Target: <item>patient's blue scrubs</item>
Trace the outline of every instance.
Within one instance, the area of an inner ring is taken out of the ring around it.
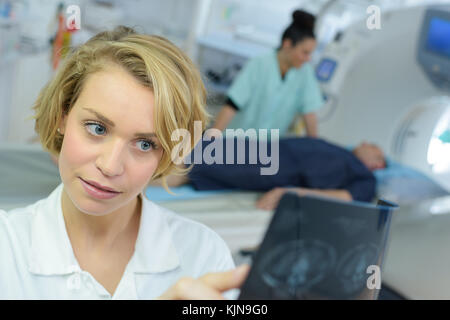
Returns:
[[[234,143],[234,160],[232,164],[226,164],[226,141],[223,142],[223,164],[195,164],[189,174],[189,178],[194,188],[198,190],[210,190],[233,189],[260,191],[267,191],[277,187],[299,187],[323,189],[344,189],[350,192],[354,200],[365,201],[371,201],[375,195],[376,181],[372,172],[349,151],[320,139],[292,137],[279,140],[279,169],[276,175],[261,175],[260,170],[263,166],[269,168],[270,164],[262,165],[258,157],[257,164],[249,164],[249,140],[246,140],[245,154],[246,164],[237,164],[237,139]],[[201,145],[199,144],[195,147],[204,149],[210,142],[203,141]],[[270,141],[267,150],[271,151]],[[275,157],[269,153],[269,157]]]

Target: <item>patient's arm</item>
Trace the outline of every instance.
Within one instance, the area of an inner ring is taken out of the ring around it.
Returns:
[[[297,193],[301,196],[308,195],[316,195],[335,198],[348,201],[352,201],[352,196],[347,190],[339,189],[326,189],[320,190],[320,189],[298,188],[285,188],[279,187],[271,190],[267,192],[257,201],[256,205],[259,209],[268,210],[273,210],[277,207],[278,203],[283,195],[288,191]]]
[[[342,189],[326,189],[322,190],[318,189],[309,189],[301,188],[304,190],[298,193],[301,195],[309,195],[307,194],[316,195],[330,197],[339,199],[347,201],[353,201],[352,196],[349,191]]]

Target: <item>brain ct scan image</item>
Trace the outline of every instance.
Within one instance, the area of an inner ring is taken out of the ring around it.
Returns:
[[[318,240],[298,240],[277,246],[263,258],[260,267],[260,272],[265,283],[276,291],[276,296],[282,296],[287,293],[290,298],[301,298],[304,293],[313,286],[321,281],[333,268],[336,262],[336,251],[332,246]]]
[[[249,275],[243,285],[239,299],[377,299],[379,289],[367,287],[367,281],[371,273],[367,271],[370,265],[381,268],[387,242],[392,212],[396,205],[383,201],[376,205],[357,202],[345,202],[337,200],[310,196],[302,197],[288,193],[282,198],[269,226],[262,243],[254,257]]]

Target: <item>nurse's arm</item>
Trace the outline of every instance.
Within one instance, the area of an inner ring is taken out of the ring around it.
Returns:
[[[231,106],[227,104],[222,107],[222,108],[218,114],[214,123],[213,128],[215,128],[221,131],[225,130],[226,128],[237,112],[236,109]]]
[[[233,289],[240,288],[247,276],[249,269],[249,265],[243,265],[230,271],[214,273],[209,273],[197,279],[186,277],[181,279],[171,287],[162,295],[157,299],[164,300],[224,300],[223,292]]]
[[[317,118],[316,113],[312,112],[302,115],[305,123],[307,136],[315,138],[318,136],[318,131]]]

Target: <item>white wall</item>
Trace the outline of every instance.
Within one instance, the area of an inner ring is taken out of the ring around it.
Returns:
[[[50,59],[50,49],[49,40],[56,28],[55,18],[57,6],[60,1],[56,0],[26,1],[15,1],[15,20],[20,27],[17,43],[21,45],[21,52],[17,48],[8,54],[9,60],[5,62],[5,56],[0,53],[0,142],[28,142],[34,135],[34,121],[29,119],[32,115],[31,108],[41,89],[49,79],[51,74]],[[73,4],[79,1],[75,0]]]
[[[13,78],[12,87],[11,107],[9,117],[9,124],[7,140],[11,142],[28,142],[35,136],[34,127],[34,120],[30,118],[34,115],[32,107],[40,91],[48,81],[53,73],[50,64],[50,55],[48,51],[43,51],[35,54],[24,55],[17,62],[15,66],[15,73]]]
[[[168,38],[179,46],[184,46],[190,30],[195,12],[197,0],[143,0],[123,0],[115,2],[120,7],[124,16],[124,21],[128,26],[137,27],[139,31],[152,34],[157,34]]]
[[[115,0],[110,1],[113,9],[109,10],[107,5],[103,11],[101,6],[89,5],[93,1],[85,0],[72,0],[68,1],[52,0],[23,0],[16,3],[16,17],[20,27],[21,40],[25,39],[27,51],[32,51],[25,54],[16,52],[14,57],[6,62],[0,51],[0,142],[6,141],[13,142],[28,142],[35,136],[34,129],[34,121],[29,118],[33,115],[32,107],[40,91],[53,74],[50,63],[51,55],[51,49],[49,42],[57,28],[56,17],[57,6],[61,1],[67,5],[76,4],[81,6],[82,31],[86,31],[81,38],[84,42],[86,36],[90,37],[93,33],[99,31],[92,28],[88,32],[89,26],[85,21],[96,24],[100,28],[106,27],[111,28],[118,24],[125,24],[136,28],[142,32],[158,34],[167,37],[180,46],[185,46],[184,42],[188,37],[197,0],[164,0]],[[103,19],[94,16],[97,12],[104,12]],[[109,19],[114,23],[108,26]]]

